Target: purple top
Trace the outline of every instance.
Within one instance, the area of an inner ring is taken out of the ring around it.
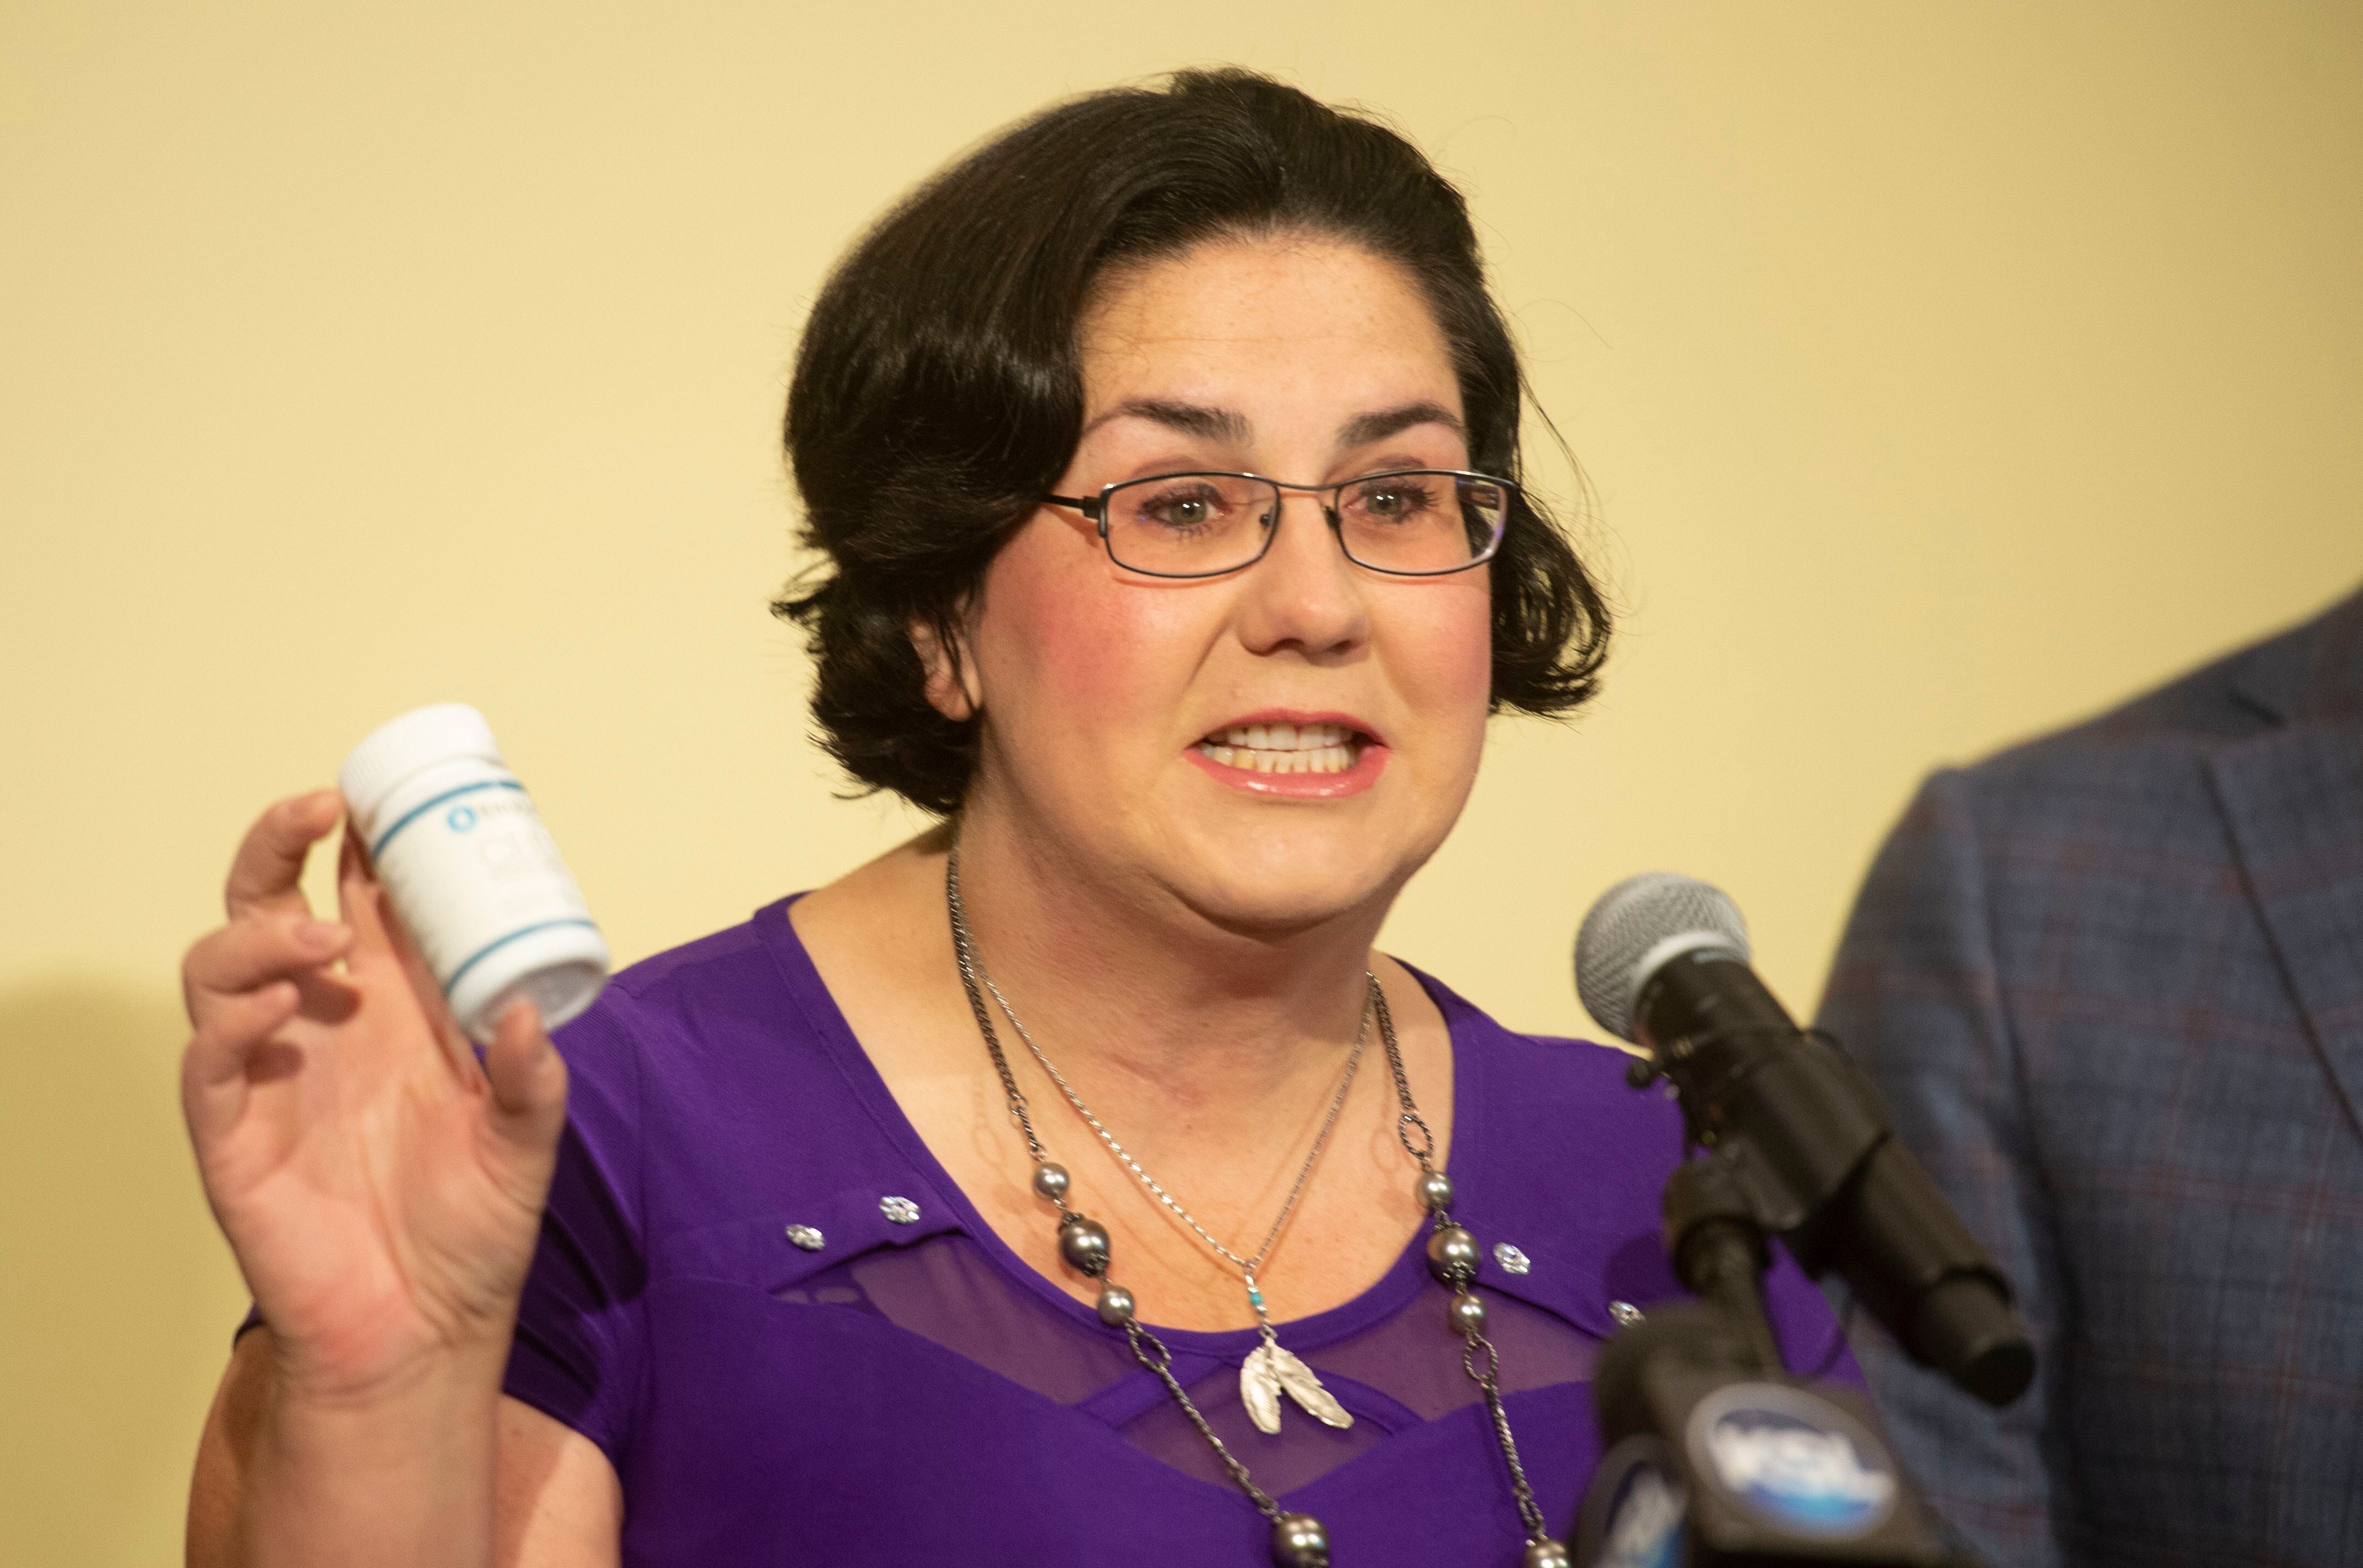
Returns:
[[[569,1124],[506,1373],[505,1390],[597,1441],[622,1479],[624,1563],[953,1562],[973,1564],[1262,1565],[1270,1529],[1116,1331],[1015,1257],[953,1184],[892,1098],[794,934],[782,900],[743,924],[633,966],[556,1039],[571,1072]],[[1643,1307],[1680,1294],[1659,1234],[1659,1187],[1682,1146],[1676,1107],[1625,1084],[1623,1054],[1590,1044],[1511,1033],[1433,979],[1420,978],[1448,1024],[1455,1061],[1454,1212],[1484,1247],[1480,1276],[1511,1422],[1547,1521],[1564,1536],[1599,1456],[1588,1373],[1619,1300]],[[1256,1335],[1159,1330],[1178,1377],[1267,1492],[1326,1522],[1340,1568],[1436,1562],[1516,1564],[1524,1543],[1504,1464],[1423,1254],[1424,1231],[1371,1288],[1339,1308],[1280,1325],[1282,1343],[1309,1362],[1356,1421],[1333,1430],[1288,1406],[1277,1438],[1253,1429],[1237,1395],[1237,1369]],[[1817,1292],[1784,1256],[1768,1279],[1768,1305],[1792,1368],[1855,1373],[1835,1318]]]

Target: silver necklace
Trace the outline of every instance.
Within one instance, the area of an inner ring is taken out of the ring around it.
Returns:
[[[1108,1278],[1112,1249],[1106,1228],[1068,1205],[1071,1174],[1049,1158],[1032,1124],[1029,1102],[1015,1083],[984,999],[987,986],[960,901],[959,843],[955,839],[947,865],[947,899],[958,968],[976,1022],[1035,1164],[1032,1187],[1058,1208],[1059,1253],[1068,1265],[1101,1284],[1095,1309],[1104,1325],[1124,1332],[1137,1362],[1159,1380],[1234,1482],[1272,1525],[1271,1555],[1277,1568],[1331,1568],[1326,1529],[1311,1515],[1282,1510],[1217,1435],[1170,1369],[1170,1351],[1138,1319],[1133,1293]],[[1434,1165],[1434,1136],[1415,1107],[1382,986],[1366,972],[1369,998],[1353,1060],[1319,1137],[1325,1140],[1344,1097],[1371,1017],[1375,1017],[1399,1103],[1398,1141],[1421,1169],[1414,1191],[1432,1219],[1426,1257],[1431,1275],[1452,1293],[1448,1311],[1451,1327],[1464,1337],[1461,1367],[1481,1392],[1506,1466],[1526,1541],[1521,1568],[1572,1568],[1566,1546],[1549,1536],[1518,1453],[1499,1389],[1499,1351],[1485,1336],[1486,1307],[1473,1288],[1480,1251],[1476,1237],[1449,1216],[1454,1184]],[[1068,1098],[1145,1184],[1148,1179],[1089,1113],[1038,1050],[995,987],[992,995]],[[1248,1357],[1250,1363],[1275,1351],[1301,1368],[1303,1362],[1278,1347],[1260,1303],[1254,1297],[1264,1341]],[[1234,1257],[1192,1219],[1192,1228],[1226,1258]],[[1288,1200],[1291,1207],[1312,1169],[1310,1158]],[[1187,1220],[1180,1206],[1149,1182],[1151,1189]],[[1261,1429],[1277,1431],[1277,1393],[1271,1393],[1272,1424]],[[1243,1367],[1242,1393],[1256,1412]],[[1306,1396],[1281,1383],[1301,1405]]]
[[[1140,1184],[1217,1254],[1240,1272],[1262,1341],[1243,1362],[1240,1373],[1242,1400],[1257,1428],[1270,1436],[1281,1430],[1282,1391],[1309,1415],[1335,1428],[1351,1427],[1354,1418],[1327,1391],[1311,1368],[1280,1344],[1258,1277],[1314,1169],[1349,1092],[1367,1042],[1378,987],[1375,977],[1365,973],[1368,989],[1354,1044],[1316,1138],[1275,1218],[1252,1258],[1242,1258],[1210,1233],[1167,1189],[1151,1177],[1097,1118],[1024,1025],[980,959],[973,962],[975,973],[1037,1061],[1081,1118]]]

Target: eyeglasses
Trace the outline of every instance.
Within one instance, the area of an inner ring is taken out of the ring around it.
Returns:
[[[1512,481],[1464,471],[1403,470],[1374,473],[1333,485],[1290,484],[1245,473],[1199,472],[1170,473],[1104,486],[1096,497],[1046,496],[1047,502],[1074,508],[1093,523],[1113,562],[1129,571],[1166,578],[1211,578],[1244,569],[1262,558],[1276,535],[1283,491],[1304,491],[1321,496],[1326,516],[1348,559],[1372,571],[1404,576],[1441,576],[1480,565],[1497,553],[1517,487]]]

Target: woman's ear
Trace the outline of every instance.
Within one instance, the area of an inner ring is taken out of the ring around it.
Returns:
[[[926,674],[925,694],[930,705],[949,718],[962,722],[976,717],[983,711],[983,693],[973,661],[966,656],[962,629],[956,626],[948,627],[927,618],[914,618],[906,629]]]

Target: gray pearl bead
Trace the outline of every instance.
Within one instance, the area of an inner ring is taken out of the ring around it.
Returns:
[[[1484,1302],[1471,1291],[1465,1289],[1456,1292],[1449,1305],[1449,1319],[1454,1331],[1465,1335],[1481,1333],[1485,1328],[1487,1313]]]
[[[1061,1166],[1053,1162],[1044,1162],[1037,1165],[1033,1174],[1032,1183],[1035,1191],[1043,1197],[1055,1202],[1064,1197],[1070,1187],[1070,1173]]]
[[[1273,1522],[1271,1556],[1278,1568],[1330,1568],[1330,1547],[1325,1528],[1317,1518],[1303,1513],[1283,1513]]]
[[[1096,1307],[1098,1315],[1103,1323],[1112,1328],[1121,1328],[1133,1319],[1137,1306],[1131,1292],[1126,1288],[1113,1283],[1104,1283]]]
[[[1442,1172],[1430,1171],[1423,1173],[1416,1185],[1416,1194],[1423,1206],[1430,1211],[1440,1211],[1448,1208],[1454,1195],[1454,1186],[1449,1178]]]
[[[1428,1241],[1426,1255],[1431,1274],[1441,1283],[1457,1288],[1474,1277],[1480,1257],[1477,1239],[1464,1228],[1453,1225],[1437,1228]]]
[[[1569,1547],[1555,1540],[1546,1538],[1526,1546],[1522,1560],[1523,1568],[1572,1568],[1573,1559]]]
[[[1062,1256],[1071,1266],[1088,1276],[1097,1277],[1104,1273],[1109,1265],[1111,1247],[1109,1235],[1104,1227],[1086,1217],[1077,1214],[1069,1216],[1059,1227],[1059,1242]]]

